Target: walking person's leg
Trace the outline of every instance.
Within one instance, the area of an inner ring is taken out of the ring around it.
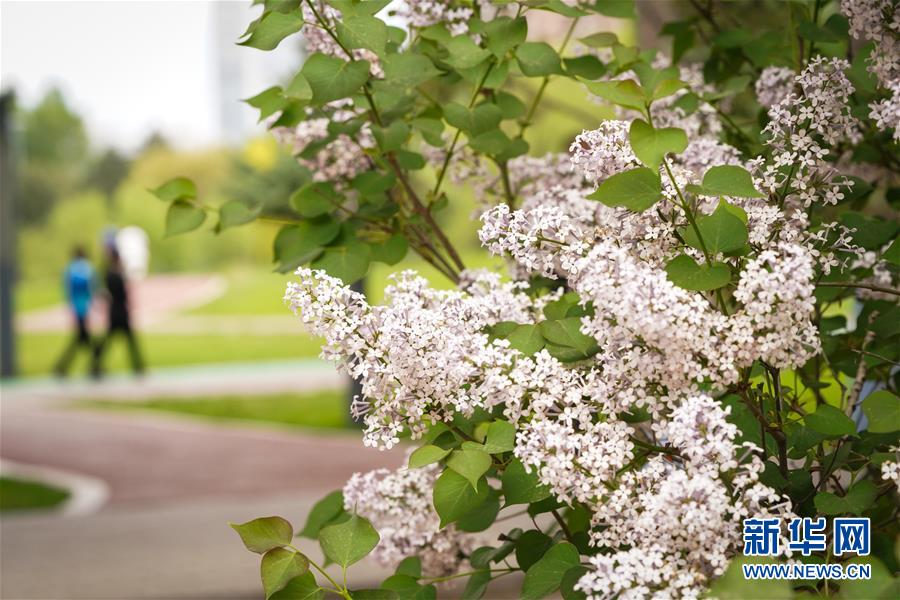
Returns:
[[[131,364],[133,372],[137,375],[144,373],[144,364],[138,343],[135,334],[129,325],[121,330],[127,340]]]
[[[76,326],[74,334],[71,340],[59,358],[54,368],[54,372],[57,376],[62,377],[66,376],[76,353],[79,347],[85,345],[90,349],[90,339],[87,331],[85,317],[76,317]]]
[[[111,327],[103,336],[99,338],[93,348],[93,356],[91,372],[93,377],[100,379],[103,375],[102,358],[111,337],[115,330]]]

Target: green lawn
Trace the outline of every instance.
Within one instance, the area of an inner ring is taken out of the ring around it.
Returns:
[[[65,490],[35,482],[11,477],[0,477],[0,511],[5,512],[10,511],[49,508],[57,505],[69,498],[70,494]]]
[[[345,427],[347,411],[345,393],[341,391],[323,391],[304,395],[284,394],[257,396],[230,396],[195,398],[162,398],[139,401],[128,401],[94,400],[78,402],[75,407],[121,411],[159,411],[219,421],[242,420],[309,428],[336,429]]]
[[[302,326],[298,321],[296,328],[279,335],[216,334],[194,335],[153,334],[139,335],[139,341],[148,369],[196,364],[313,358],[319,355],[320,341],[301,333]],[[237,270],[228,275],[229,287],[222,296],[207,304],[190,311],[188,315],[216,316],[289,315],[289,310],[282,302],[285,284],[292,278],[291,274],[273,273],[260,266],[260,270]],[[17,336],[19,371],[21,376],[37,376],[50,374],[56,361],[70,339],[69,333],[56,332],[52,333],[24,333]],[[438,288],[449,288],[452,284],[413,253],[399,264],[392,266],[374,262],[365,283],[370,302],[379,303],[383,301],[383,291],[391,274],[406,269],[415,269]],[[124,341],[118,340],[112,343],[105,360],[105,369],[111,373],[128,371],[129,363]],[[469,268],[488,267],[503,270],[502,261],[483,252],[470,250],[463,254],[463,260]],[[70,370],[72,376],[84,375],[89,369],[88,357],[83,351]]]
[[[139,337],[139,343],[148,369],[196,364],[313,358],[319,355],[320,344],[313,337],[291,333],[287,335],[203,335],[193,336],[171,335],[145,335]],[[61,333],[28,333],[18,336],[18,349],[19,371],[22,376],[50,375],[55,362],[69,340],[69,335]],[[105,358],[105,369],[109,372],[120,372],[129,370],[127,350],[124,340],[114,340]],[[82,375],[90,369],[87,354],[83,352],[76,358],[69,375],[77,376]]]
[[[36,279],[20,280],[16,283],[14,301],[14,310],[18,313],[46,308],[63,302],[62,274],[59,279]]]
[[[410,254],[401,263],[392,266],[381,263],[372,263],[366,280],[366,291],[369,302],[373,304],[383,303],[384,289],[388,284],[389,276],[406,269],[413,269],[428,280],[432,286],[438,289],[453,289],[453,283],[415,254]],[[505,267],[502,259],[490,255],[486,252],[469,251],[461,253],[462,261],[468,269],[487,268],[505,273]]]
[[[267,265],[260,265],[255,269],[243,269],[231,271],[227,274],[228,286],[224,294],[211,302],[190,311],[185,314],[202,315],[285,315],[290,314],[283,301],[286,284],[292,275],[273,272]]]
[[[262,266],[257,270],[245,270],[235,271],[228,274],[228,287],[223,295],[209,303],[193,309],[185,314],[194,315],[287,315],[291,313],[283,302],[286,283],[295,277],[290,273],[274,273]],[[416,270],[438,288],[447,289],[453,286],[448,280],[411,251],[401,263],[392,266],[381,263],[372,263],[365,281],[367,295],[371,303],[380,303],[383,298],[383,291],[391,274],[407,269]],[[503,260],[479,250],[470,249],[461,253],[463,261],[468,268],[480,268],[487,267],[504,272]]]

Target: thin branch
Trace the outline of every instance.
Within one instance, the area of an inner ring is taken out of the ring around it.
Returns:
[[[860,358],[855,375],[854,382],[848,397],[847,408],[847,415],[851,418],[857,406],[862,390],[868,367],[863,355]],[[865,351],[867,347],[874,339],[876,331],[870,329],[864,337],[859,350]],[[878,313],[874,311],[869,320],[870,323]]]
[[[552,509],[551,513],[559,525],[564,535],[569,542],[575,545],[575,542],[571,532],[561,515],[559,513],[557,509]]]
[[[428,224],[459,270],[464,270],[465,267],[458,253],[455,248],[435,221],[429,209],[422,203],[407,177],[405,173],[397,163],[395,158],[391,155],[387,155],[386,159],[400,181],[413,205],[413,207],[416,211]]]
[[[773,396],[775,400],[776,416],[779,431],[784,431],[783,412],[783,393],[780,378],[780,370],[767,364],[763,363],[767,372],[771,376]],[[783,476],[787,477],[788,473],[786,436],[782,435],[775,438],[779,456],[779,468]]]
[[[653,444],[644,441],[634,436],[629,436],[629,440],[634,444],[640,447],[657,452],[673,456],[680,457],[681,455],[677,449]]]
[[[816,285],[823,287],[831,287],[850,288],[865,289],[878,292],[900,296],[900,290],[893,288],[864,283],[844,282],[821,282]]]
[[[704,241],[697,222],[691,209],[682,193],[665,157],[663,157],[662,162],[668,177],[676,192],[678,198],[680,202],[680,206],[685,214],[698,241],[707,265],[712,265],[713,261],[711,256]],[[729,317],[729,310],[721,289],[721,288],[715,290],[715,295],[723,313]],[[646,111],[649,120],[650,116],[649,103]],[[651,120],[651,126],[653,125]]]
[[[521,123],[518,137],[522,137],[526,129],[532,124],[534,115],[537,108],[549,83],[551,76],[547,75],[543,79],[536,95],[524,119]],[[576,16],[572,21],[557,52],[559,56],[564,52],[571,38],[579,19]]]
[[[893,365],[900,366],[900,362],[895,361],[882,355],[863,350],[850,349],[852,352],[864,355],[873,357]]]
[[[458,253],[449,240],[434,220],[430,212],[423,204],[403,171],[397,163],[392,153],[385,153],[385,158],[405,189],[414,209],[428,224],[459,270],[463,270],[465,267]],[[355,63],[356,59],[348,48],[344,46],[316,9],[312,0],[307,0],[308,5],[316,18],[348,57],[351,62]],[[370,108],[370,112],[375,123],[381,127],[382,120],[369,88],[369,84],[367,81],[362,88]]]
[[[721,30],[719,25],[713,16],[711,9],[700,4],[699,0],[689,0],[690,3],[695,9],[710,25],[717,33]]]
[[[508,204],[512,207],[515,203],[515,195],[512,190],[510,180],[508,167],[506,161],[497,163],[501,174],[501,180],[503,185],[504,193]]]
[[[462,132],[461,128],[457,130],[442,164],[437,176],[436,182],[431,194],[432,199],[436,199],[439,192]],[[478,97],[494,65],[492,61],[474,90],[467,107],[471,109]]]

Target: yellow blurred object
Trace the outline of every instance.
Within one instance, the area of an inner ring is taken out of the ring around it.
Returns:
[[[270,136],[266,136],[250,140],[243,149],[243,157],[244,161],[258,171],[264,172],[272,169],[276,165],[279,150],[276,141]]]

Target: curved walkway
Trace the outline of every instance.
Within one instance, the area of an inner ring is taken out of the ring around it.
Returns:
[[[155,274],[142,280],[131,282],[130,288],[132,296],[131,303],[134,309],[135,323],[138,329],[144,329],[172,315],[207,303],[221,296],[227,290],[227,282],[222,276],[207,274]],[[40,332],[69,331],[72,320],[69,309],[63,304],[20,314],[16,318],[16,330],[23,332]],[[97,323],[105,323],[103,300],[93,303],[90,321]]]
[[[186,418],[85,411],[66,407],[69,399],[107,392],[127,399],[167,391],[177,395],[237,393],[264,380],[278,380],[290,391],[341,384],[329,365],[295,364],[239,366],[160,372],[143,380],[120,380],[65,388],[52,382],[3,384],[0,411],[0,454],[4,459],[69,471],[103,480],[109,487],[109,502],[96,514],[62,519],[53,515],[4,516],[0,522],[0,569],[3,573],[0,598],[230,598],[259,597],[258,559],[242,548],[227,522],[282,512],[299,528],[314,500],[341,486],[353,472],[399,465],[403,450],[385,452],[364,448],[357,432],[331,434],[212,424]],[[358,571],[364,582],[375,582],[382,572],[368,564]]]

